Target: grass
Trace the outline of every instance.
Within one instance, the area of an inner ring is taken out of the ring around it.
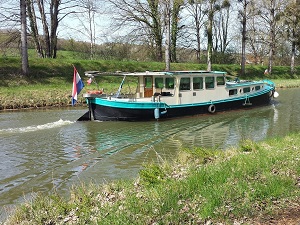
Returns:
[[[277,88],[295,88],[300,87],[300,79],[275,79],[277,80],[273,80]]]
[[[300,134],[292,134],[282,138],[274,138],[258,143],[247,140],[241,143],[239,147],[225,150],[218,150],[197,148],[193,149],[183,149],[173,162],[166,161],[160,165],[151,164],[144,167],[136,181],[120,181],[103,185],[92,184],[73,187],[69,198],[64,198],[55,193],[50,196],[37,195],[35,199],[18,207],[15,213],[9,219],[5,224],[61,224],[65,223],[82,224],[203,224],[207,222],[232,224],[237,221],[249,221],[253,218],[261,216],[271,215],[286,208],[288,203],[299,200],[299,190],[300,165],[299,152]]]

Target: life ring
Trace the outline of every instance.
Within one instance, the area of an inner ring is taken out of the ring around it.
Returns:
[[[216,106],[212,104],[210,106],[209,104],[208,111],[210,113],[215,113],[216,109]]]
[[[88,94],[93,94],[98,95],[102,94],[102,91],[101,90],[98,90],[94,91],[88,91]]]

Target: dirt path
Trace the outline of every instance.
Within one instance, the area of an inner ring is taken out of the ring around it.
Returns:
[[[278,211],[275,215],[271,216],[263,217],[256,218],[250,221],[250,224],[257,225],[300,225],[300,204],[298,203],[297,203],[293,205],[294,206],[283,210],[278,210]]]

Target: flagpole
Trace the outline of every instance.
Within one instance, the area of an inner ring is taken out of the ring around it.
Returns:
[[[75,66],[72,63],[74,70],[73,80],[72,97],[72,106],[74,106],[77,101],[78,97],[79,94],[84,87],[84,83],[83,83],[79,74]]]
[[[122,87],[126,77],[126,75],[124,75],[123,79],[118,89],[116,96],[118,98],[121,92]]]

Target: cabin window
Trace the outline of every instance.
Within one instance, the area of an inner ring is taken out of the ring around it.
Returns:
[[[183,90],[190,90],[190,78],[188,77],[183,77],[182,79],[181,77],[180,84],[180,88],[178,89]]]
[[[152,88],[152,77],[145,77],[145,88]]]
[[[213,77],[205,77],[205,87],[206,89],[210,89],[214,88],[214,86],[215,78]]]
[[[170,77],[166,78],[165,79],[165,87],[168,89],[174,89],[174,78],[172,77],[168,78]]]
[[[255,88],[256,92],[258,90],[260,90],[260,86],[255,86]]]
[[[217,83],[218,87],[220,85],[225,85],[225,80],[223,76],[218,76],[217,79]]]
[[[155,88],[163,88],[163,78],[161,77],[156,77],[155,80]]]
[[[243,87],[243,92],[246,93],[250,92],[250,87],[245,87],[244,89]]]
[[[203,77],[194,77],[193,80],[193,88],[194,90],[198,90],[203,89]]]
[[[229,96],[236,95],[237,93],[237,89],[233,89],[229,90]]]

